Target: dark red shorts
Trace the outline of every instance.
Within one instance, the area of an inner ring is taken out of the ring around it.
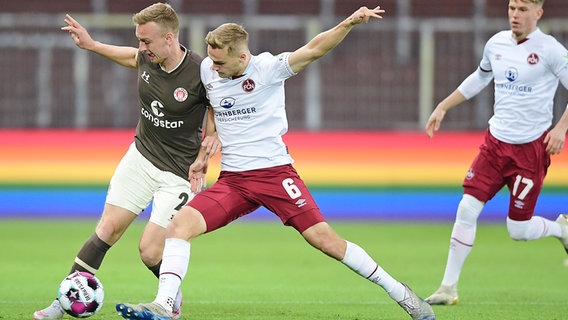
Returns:
[[[285,225],[290,225],[301,233],[316,223],[326,221],[306,186],[291,164],[276,167],[240,172],[232,172],[222,171],[217,181],[210,187],[196,195],[188,204],[199,211],[205,219],[207,226],[207,232],[215,230],[263,206],[278,216]]]
[[[550,156],[545,149],[544,138],[546,133],[538,139],[532,142],[524,144],[510,144],[498,140],[487,130],[484,143],[480,147],[480,152],[474,160],[463,182],[464,193],[472,195],[481,201],[487,202],[494,197],[497,192],[507,185],[510,192],[510,199],[508,215],[511,219],[519,221],[529,220],[533,215],[537,200],[542,189],[544,179],[551,162]]]

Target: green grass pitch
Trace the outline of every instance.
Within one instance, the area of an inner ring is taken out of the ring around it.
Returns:
[[[382,289],[361,278],[341,264],[312,249],[292,228],[283,227],[277,222],[254,222],[246,220],[237,222],[212,234],[200,237],[193,242],[189,272],[183,284],[184,300],[182,319],[276,320],[293,319],[339,319],[360,320],[383,319],[410,319]],[[462,273],[460,285],[460,304],[456,306],[434,306],[438,319],[541,319],[552,320],[568,318],[568,302],[566,297],[568,282],[568,268],[563,265],[565,254],[558,240],[550,238],[529,242],[515,242],[509,239],[504,224],[481,224],[478,228],[477,241]],[[67,222],[60,220],[0,220],[0,319],[31,319],[34,311],[49,304],[55,296],[58,284],[67,273],[78,249],[95,228],[95,220],[79,220]],[[330,221],[341,236],[360,245],[397,279],[407,283],[424,298],[439,286],[446,260],[451,223],[403,223]],[[98,275],[105,288],[105,303],[101,311],[90,319],[119,319],[114,310],[116,302],[148,302],[154,299],[158,282],[142,264],[138,256],[137,241],[144,224],[138,221],[129,229],[121,241],[110,250]]]

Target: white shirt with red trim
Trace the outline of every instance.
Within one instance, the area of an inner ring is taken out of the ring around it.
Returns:
[[[490,132],[498,139],[507,143],[518,144],[530,142],[536,140],[551,126],[553,117],[553,100],[559,81],[568,89],[568,50],[553,37],[543,33],[538,28],[524,40],[519,43],[514,39],[510,30],[497,33],[487,42],[479,68],[476,72],[480,77],[469,77],[457,88],[468,99],[479,92],[483,86],[481,82],[489,83],[488,74],[493,77],[495,95],[494,114],[489,121]]]
[[[289,53],[283,53],[277,56],[266,52],[256,56],[252,56],[242,76],[235,79],[227,78],[220,78],[217,72],[212,70],[213,61],[209,58],[205,58],[201,65],[201,79],[207,91],[207,95],[214,110],[217,133],[222,144],[221,170],[237,172],[271,167],[294,163],[281,137],[288,131],[288,125],[285,108],[285,93],[284,86],[285,80],[295,75],[288,62]]]

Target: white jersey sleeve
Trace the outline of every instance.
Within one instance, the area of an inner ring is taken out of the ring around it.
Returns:
[[[568,89],[568,50],[567,50],[559,43],[557,43],[560,47],[558,52],[562,52],[565,54],[561,54],[561,53],[556,56],[558,65],[557,64],[558,68],[556,72],[560,82],[565,89]]]
[[[487,45],[485,45],[483,53],[483,57],[478,68],[461,83],[458,89],[463,96],[467,99],[469,99],[476,95],[488,85],[493,79],[493,75],[490,63],[486,57]]]
[[[468,76],[460,85],[458,89],[463,96],[467,99],[469,99],[476,95],[482,90],[490,83],[493,78],[492,72],[483,70],[479,66],[474,73]]]

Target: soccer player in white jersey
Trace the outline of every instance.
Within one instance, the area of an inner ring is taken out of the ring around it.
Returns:
[[[510,0],[508,4],[508,16],[511,30],[501,31],[490,38],[485,47],[480,65],[455,91],[437,105],[426,124],[425,131],[430,138],[438,130],[447,111],[477,94],[493,80],[495,98],[493,115],[490,119],[484,142],[466,175],[463,183],[464,193],[458,207],[454,226],[451,235],[449,252],[445,271],[440,288],[425,300],[431,304],[453,305],[458,303],[457,285],[462,267],[474,244],[477,220],[486,202],[492,199],[499,190],[507,186],[510,192],[510,203],[506,222],[509,235],[513,240],[526,241],[552,236],[558,238],[568,253],[568,222],[562,213],[555,222],[533,214],[551,159],[550,155],[558,154],[562,151],[568,126],[568,111],[564,112],[557,124],[551,129],[553,117],[553,99],[559,82],[568,89],[568,51],[551,36],[542,33],[537,24],[543,13],[543,0]]]
[[[286,52],[275,56],[269,53],[251,55],[248,46],[248,34],[240,25],[232,23],[222,25],[206,36],[208,54],[201,66],[201,78],[215,112],[215,124],[222,146],[222,171],[216,183],[200,193],[178,213],[168,228],[161,269],[158,293],[153,302],[144,304],[117,304],[117,311],[126,319],[147,319],[160,320],[171,319],[172,306],[177,291],[187,271],[190,255],[190,241],[202,234],[211,232],[263,206],[277,215],[285,225],[294,227],[309,244],[331,257],[341,262],[361,276],[380,286],[414,319],[435,319],[432,308],[408,287],[395,279],[384,270],[360,247],[339,237],[327,223],[303,181],[292,166],[293,161],[282,139],[288,128],[285,112],[284,85],[285,80],[295,75],[338,45],[354,26],[380,16],[385,11],[378,7],[371,9],[362,7],[333,28],[319,34],[304,46],[293,52]],[[197,165],[189,172],[199,178],[202,173]],[[198,157],[196,164],[204,158]]]

